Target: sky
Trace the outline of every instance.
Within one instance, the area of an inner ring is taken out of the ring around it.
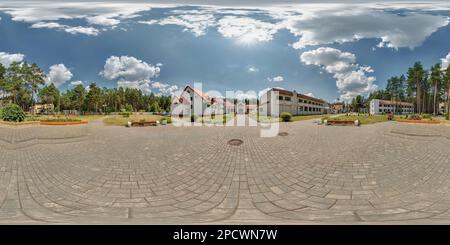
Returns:
[[[375,2],[357,1],[342,3],[335,1],[304,1],[300,3],[296,1],[236,1],[206,0],[151,2],[145,1],[71,2],[35,1],[0,1],[0,63],[6,66],[15,61],[35,62],[46,72],[46,84],[53,83],[63,91],[79,84],[86,86],[93,82],[105,87],[129,87],[141,89],[144,93],[173,94],[187,84],[202,83],[204,91],[216,90],[223,94],[228,90],[258,91],[273,87],[278,87],[293,90],[332,102],[338,99],[346,100],[384,88],[389,77],[404,74],[415,61],[421,61],[426,69],[437,63],[447,66],[450,60],[450,3],[443,1],[416,1],[412,2],[384,1]]]

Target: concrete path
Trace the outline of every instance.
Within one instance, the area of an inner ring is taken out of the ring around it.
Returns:
[[[443,125],[416,125],[391,122],[357,127],[317,125],[311,121],[281,123],[281,131],[288,135],[269,138],[261,138],[257,127],[183,127],[165,126],[138,128],[104,126],[98,121],[82,126],[42,126],[19,129],[0,128],[0,223],[100,223],[145,224],[262,223],[267,224],[328,223],[450,223],[450,127]],[[230,139],[239,139],[244,142],[238,146],[226,144]]]

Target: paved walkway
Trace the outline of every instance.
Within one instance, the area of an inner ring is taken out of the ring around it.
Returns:
[[[260,138],[256,127],[180,127],[166,126],[139,128],[107,127],[97,121],[86,126],[41,126],[37,128],[15,129],[0,128],[0,223],[140,223],[163,224],[194,223],[267,223],[271,224],[324,223],[368,223],[377,222],[426,223],[450,223],[450,127],[442,125],[417,125],[391,122],[357,127],[327,126],[317,125],[310,121],[282,124],[281,130],[289,135],[270,138]],[[234,138],[243,140],[241,146],[231,146],[226,143]]]

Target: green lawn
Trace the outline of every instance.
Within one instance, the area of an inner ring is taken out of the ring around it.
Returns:
[[[388,121],[387,119],[387,115],[372,115],[370,116],[366,114],[364,115],[347,115],[349,116],[343,115],[337,116],[332,118],[328,116],[324,117],[322,117],[322,120],[353,120],[351,121],[359,120],[362,125],[366,124],[370,124],[384,122]],[[402,117],[400,116],[395,116],[394,121],[396,117],[397,118]]]
[[[213,118],[210,116],[197,117],[196,122],[202,122],[206,124],[222,124],[227,122],[233,119],[235,115],[231,114],[226,114],[225,117],[225,119],[223,115],[217,115]]]
[[[324,116],[321,114],[317,114],[319,115],[301,115],[293,116],[291,120],[292,121],[300,121],[312,119],[322,118]]]
[[[29,121],[46,121],[44,120],[56,121],[59,119],[61,119],[61,121],[65,121],[71,119],[72,119],[91,122],[92,121],[105,117],[105,115],[84,115],[70,116],[58,115],[60,116],[46,115],[28,115],[25,119],[25,121],[31,122]]]
[[[317,115],[302,115],[292,116],[291,121],[300,121],[312,119],[317,119],[323,117],[323,115],[319,114]],[[259,118],[259,122],[268,123],[268,122],[272,122],[281,121],[281,118],[274,117],[268,116],[264,116],[260,115]],[[257,116],[255,115],[251,115],[249,116],[256,120]]]
[[[124,117],[120,115],[111,115],[113,116],[108,116],[103,119],[103,123],[108,126],[127,126],[128,121],[139,121],[143,120],[148,121],[160,121],[163,116],[155,115],[132,115],[129,117]]]

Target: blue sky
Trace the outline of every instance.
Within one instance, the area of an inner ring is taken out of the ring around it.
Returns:
[[[359,94],[365,95],[374,90],[385,87],[386,81],[390,76],[403,74],[415,61],[421,61],[428,68],[439,61],[448,65],[450,48],[450,4],[443,2],[429,3],[304,4],[271,4],[248,6],[196,5],[168,4],[116,1],[112,3],[89,3],[21,2],[0,2],[0,62],[6,65],[12,61],[25,60],[36,63],[47,72],[47,83],[53,83],[63,90],[78,84],[89,85],[92,81],[107,87],[135,87],[147,92],[171,94],[188,83],[202,82],[204,90],[217,90],[223,93],[227,90],[260,90],[270,87],[280,87],[309,94],[332,102],[337,98],[347,100]]]

